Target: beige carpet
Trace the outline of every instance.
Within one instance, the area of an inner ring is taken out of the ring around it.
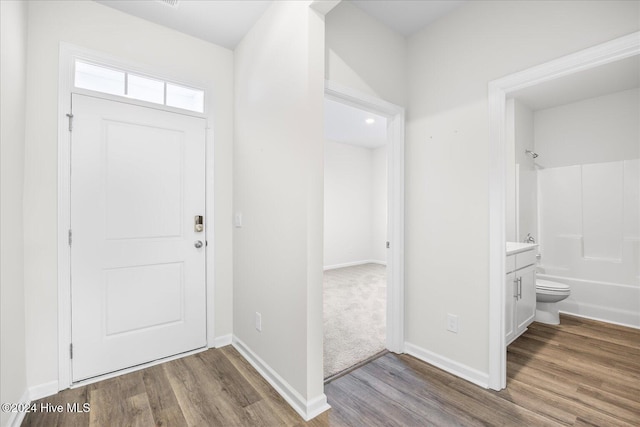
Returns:
[[[378,264],[366,264],[357,266],[324,271],[324,377],[326,378],[342,371],[368,358],[385,349],[386,329],[386,267]]]

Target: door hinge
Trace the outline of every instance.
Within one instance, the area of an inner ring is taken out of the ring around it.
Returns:
[[[386,243],[386,247],[387,249],[390,248],[390,243],[388,240]]]
[[[68,231],[68,243],[70,247],[72,244],[72,231],[70,228]]]
[[[73,345],[74,344],[70,343],[70,359],[73,359]]]
[[[70,132],[72,131],[73,127],[73,119],[74,115],[71,113],[65,115],[68,117],[68,128]]]

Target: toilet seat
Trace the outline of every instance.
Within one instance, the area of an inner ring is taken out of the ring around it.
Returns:
[[[569,285],[557,282],[550,281],[546,280],[538,279],[536,282],[536,292],[551,294],[570,294],[570,289]]]

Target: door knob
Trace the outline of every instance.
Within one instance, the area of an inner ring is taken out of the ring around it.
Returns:
[[[199,240],[198,240],[194,242],[194,246],[197,248],[201,248],[203,246],[203,242]]]

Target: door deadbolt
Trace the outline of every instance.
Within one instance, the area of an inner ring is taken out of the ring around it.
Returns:
[[[202,232],[204,228],[203,223],[203,216],[201,215],[196,215],[194,219],[194,231],[197,232]]]

